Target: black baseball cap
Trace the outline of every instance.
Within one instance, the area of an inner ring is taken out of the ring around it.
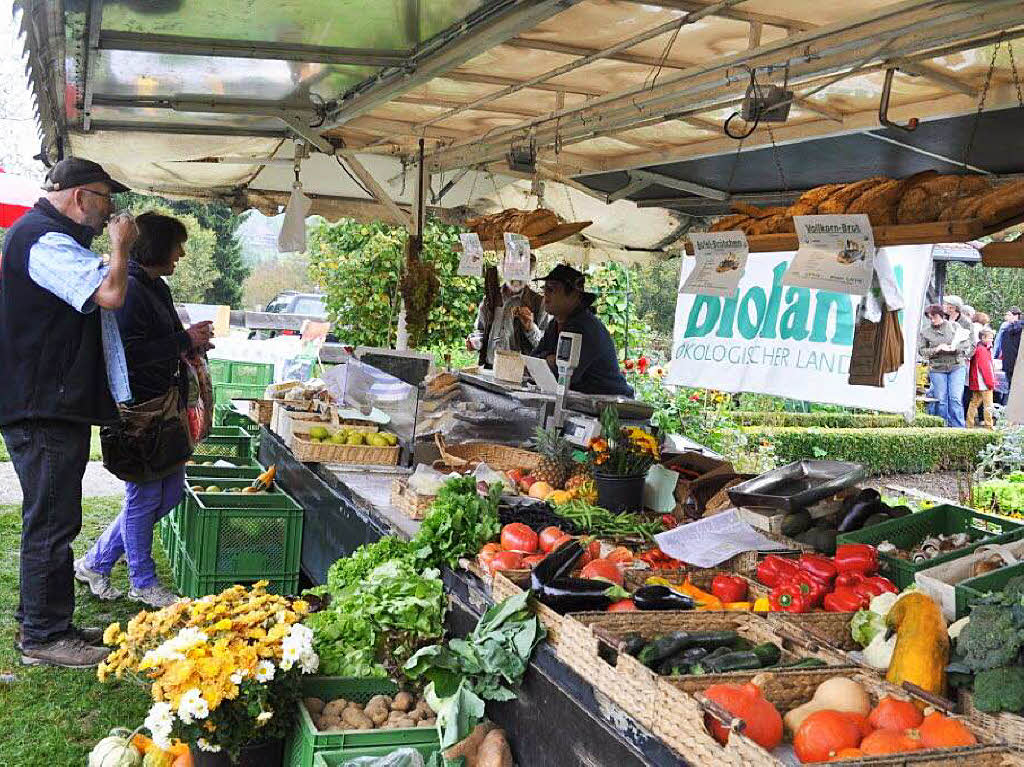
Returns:
[[[112,193],[121,193],[129,191],[128,187],[116,181],[97,163],[81,158],[74,157],[61,160],[52,167],[48,173],[42,189],[49,191],[59,191],[98,182],[106,183],[111,187]]]
[[[1019,316],[1022,314],[1021,309],[1017,307],[1012,307],[1007,311],[1010,313]]]
[[[584,305],[589,306],[593,304],[596,299],[596,295],[585,290],[585,275],[578,270],[566,264],[559,264],[544,277],[536,278],[534,282],[560,282],[568,289],[581,291]]]

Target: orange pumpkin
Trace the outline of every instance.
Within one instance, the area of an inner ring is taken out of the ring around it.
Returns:
[[[868,717],[854,712],[842,712],[857,725],[862,737],[866,737],[872,733],[875,729],[869,721]]]
[[[844,749],[859,747],[862,737],[858,724],[844,713],[831,710],[822,710],[810,714],[800,726],[795,735],[793,743],[796,756],[803,763],[828,761],[832,754],[836,754]]]
[[[864,754],[859,748],[843,748],[828,760],[831,762],[847,759],[856,759],[863,758]]]
[[[925,748],[934,749],[954,748],[975,745],[977,740],[973,733],[960,721],[936,712],[925,717],[919,728],[920,739]]]
[[[745,722],[744,734],[763,748],[771,751],[782,742],[783,725],[781,716],[773,704],[765,699],[762,695],[760,687],[752,683],[744,684],[719,684],[708,687],[704,696],[715,702],[729,713]],[[714,737],[723,745],[728,742],[729,728],[710,715],[706,719],[706,723]]]
[[[171,767],[194,767],[192,757],[186,746],[186,751],[177,756]]]
[[[131,744],[139,751],[139,753],[144,755],[155,748],[157,748],[150,738],[140,733],[137,733],[131,737]]]
[[[903,732],[920,726],[924,718],[922,713],[918,707],[909,701],[888,696],[881,699],[869,716],[869,721],[874,728]]]
[[[922,748],[920,741],[901,732],[890,729],[878,729],[863,739],[859,749],[866,755],[880,755],[902,753]]]

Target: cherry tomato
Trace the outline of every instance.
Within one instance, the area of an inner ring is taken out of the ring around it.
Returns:
[[[591,562],[600,558],[601,552],[600,540],[594,539],[587,547],[579,564],[584,567]]]

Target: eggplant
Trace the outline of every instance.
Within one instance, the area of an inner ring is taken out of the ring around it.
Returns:
[[[585,548],[579,540],[575,539],[560,546],[549,554],[531,570],[531,590],[538,591],[540,587],[551,583],[561,578],[568,577],[584,554]]]
[[[633,600],[638,609],[643,611],[654,610],[689,610],[694,609],[695,605],[693,598],[675,591],[663,585],[649,585],[637,589],[633,595]]]
[[[844,514],[837,528],[839,532],[848,532],[861,529],[865,521],[874,514],[883,512],[881,498],[878,492],[871,488],[866,488],[859,493],[854,502]]]
[[[605,611],[612,602],[609,592],[620,588],[604,580],[576,578],[561,578],[546,584],[533,584],[531,589],[538,600],[559,613]]]

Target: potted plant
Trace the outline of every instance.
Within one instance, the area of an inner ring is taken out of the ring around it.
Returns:
[[[601,413],[601,436],[591,442],[589,459],[593,467],[598,499],[598,505],[614,513],[641,510],[643,503],[643,490],[645,480],[650,467],[659,460],[658,442],[652,435],[638,428],[626,428],[621,425],[617,410],[610,406]]]
[[[250,589],[237,585],[221,593],[194,600],[183,600],[156,612],[140,612],[123,628],[116,622],[105,630],[104,642],[114,649],[97,671],[100,681],[128,675],[150,685],[154,702],[143,724],[159,747],[170,748],[172,736],[190,746],[195,767],[219,767],[236,764],[269,767],[281,764],[283,739],[293,724],[299,692],[299,675],[316,673],[320,661],[313,649],[313,632],[299,622],[311,611],[307,602],[266,593],[267,581],[260,581]]]

